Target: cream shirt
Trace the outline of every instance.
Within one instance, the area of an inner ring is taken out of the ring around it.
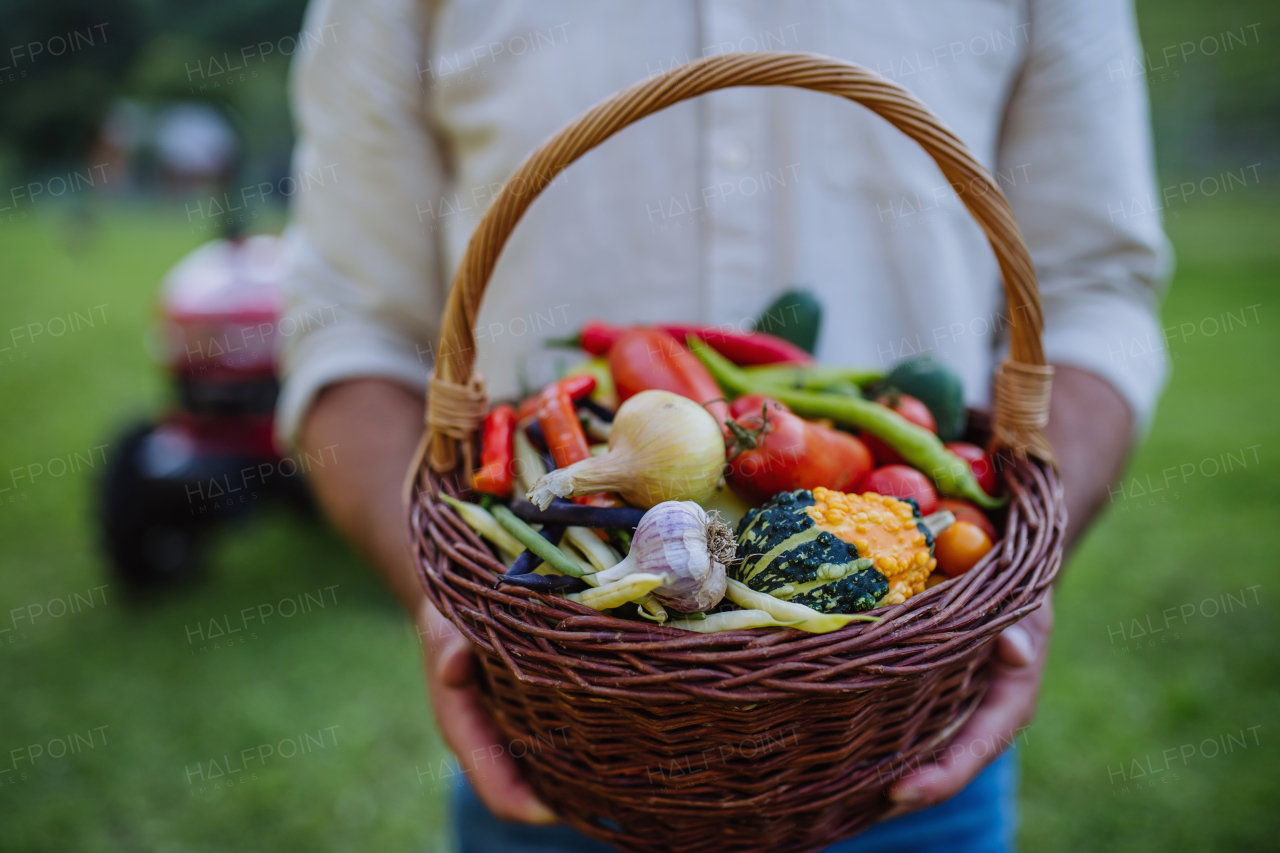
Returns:
[[[480,215],[523,157],[567,121],[620,88],[689,60],[735,50],[813,51],[860,63],[910,88],[944,120],[996,176],[1012,204],[1039,272],[1049,361],[1089,369],[1111,382],[1131,405],[1140,431],[1149,422],[1167,369],[1139,343],[1161,340],[1158,305],[1171,260],[1158,219],[1125,212],[1155,192],[1144,77],[1114,73],[1141,55],[1132,10],[1123,0],[896,0],[892,2],[751,2],[747,0],[438,0],[312,0],[293,71],[292,91],[299,136],[291,223],[287,231],[289,313],[305,331],[285,342],[278,429],[287,443],[321,387],[356,376],[381,376],[424,388],[447,286]],[[828,363],[884,365],[928,351],[960,372],[970,404],[985,405],[1008,319],[992,250],[939,170],[918,146],[868,110],[833,96],[782,88],[737,88],[683,103],[633,125],[574,164],[527,211],[499,261],[477,325],[478,361],[494,397],[515,392],[521,372],[539,384],[574,354],[541,349],[542,339],[566,336],[591,317],[622,323],[668,320],[744,324],[790,285],[811,288],[826,308],[817,357]]]

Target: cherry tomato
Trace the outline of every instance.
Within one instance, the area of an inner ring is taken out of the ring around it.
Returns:
[[[731,459],[726,472],[726,480],[735,493],[750,505],[760,506],[778,492],[823,487],[837,491],[849,491],[873,468],[871,454],[860,440],[850,434],[807,421],[790,412],[776,400],[762,398],[758,406],[753,402],[749,412],[729,422],[727,442]]]
[[[966,501],[950,498],[939,499],[937,511],[950,510],[958,521],[965,521],[977,525],[994,541],[997,537],[995,526],[989,519],[984,512],[975,505]]]
[[[790,411],[785,405],[765,395],[759,394],[747,394],[734,399],[729,408],[729,417],[735,420],[744,416],[754,415],[758,416],[761,414],[763,405],[767,402],[773,402],[784,411]]]
[[[944,445],[946,449],[968,462],[973,473],[982,489],[990,495],[996,495],[998,488],[997,475],[992,461],[982,448],[966,442],[951,442]]]
[[[872,492],[901,499],[914,498],[919,506],[922,515],[929,515],[936,511],[938,499],[933,486],[925,475],[910,466],[898,464],[892,464],[875,469],[862,480],[858,487],[859,492]]]
[[[958,521],[935,537],[934,555],[937,560],[939,570],[951,577],[957,577],[974,567],[993,547],[992,541],[980,526],[964,521]]]
[[[917,398],[904,394],[883,395],[874,402],[892,409],[909,422],[923,427],[936,434],[936,422],[927,406]],[[882,440],[864,430],[861,437],[873,454],[880,465],[904,464],[904,461],[900,455]]]

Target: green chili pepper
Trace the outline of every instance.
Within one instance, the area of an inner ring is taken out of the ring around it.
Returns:
[[[861,387],[884,378],[884,371],[876,368],[863,368],[817,365],[761,365],[741,368],[743,373],[752,381],[754,387],[765,384],[791,388],[798,390],[820,390],[843,384],[851,384]]]
[[[549,565],[566,575],[574,577],[582,577],[585,573],[582,568],[572,561],[562,552],[515,515],[504,505],[495,503],[491,510],[494,519],[526,547]]]
[[[940,439],[930,431],[909,422],[888,407],[859,398],[790,390],[771,385],[759,385],[752,381],[751,376],[693,337],[687,341],[690,348],[706,366],[725,392],[732,397],[748,393],[761,393],[774,397],[801,416],[831,419],[835,422],[868,431],[897,451],[908,463],[930,476],[942,494],[967,499],[985,508],[1001,507],[1005,501],[991,497],[980,487],[968,463],[946,449]]]

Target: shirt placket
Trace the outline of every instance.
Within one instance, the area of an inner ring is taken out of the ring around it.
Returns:
[[[702,136],[700,198],[704,210],[702,221],[702,319],[710,322],[742,324],[755,314],[773,288],[771,280],[773,242],[769,226],[772,204],[767,194],[777,186],[763,179],[772,155],[770,143],[770,122],[767,98],[760,89],[737,87],[717,91],[701,99]],[[744,0],[705,0],[701,6],[703,56],[719,55],[756,43],[763,26],[755,4]]]

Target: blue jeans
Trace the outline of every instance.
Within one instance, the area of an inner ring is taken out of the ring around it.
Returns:
[[[1017,764],[1012,750],[1002,755],[955,797],[934,807],[871,827],[857,837],[828,847],[826,853],[1004,853],[1013,850],[1013,838],[1016,827]],[[609,853],[613,848],[590,839],[565,826],[537,827],[500,821],[489,812],[465,782],[455,790],[454,813],[455,829],[462,853]]]

